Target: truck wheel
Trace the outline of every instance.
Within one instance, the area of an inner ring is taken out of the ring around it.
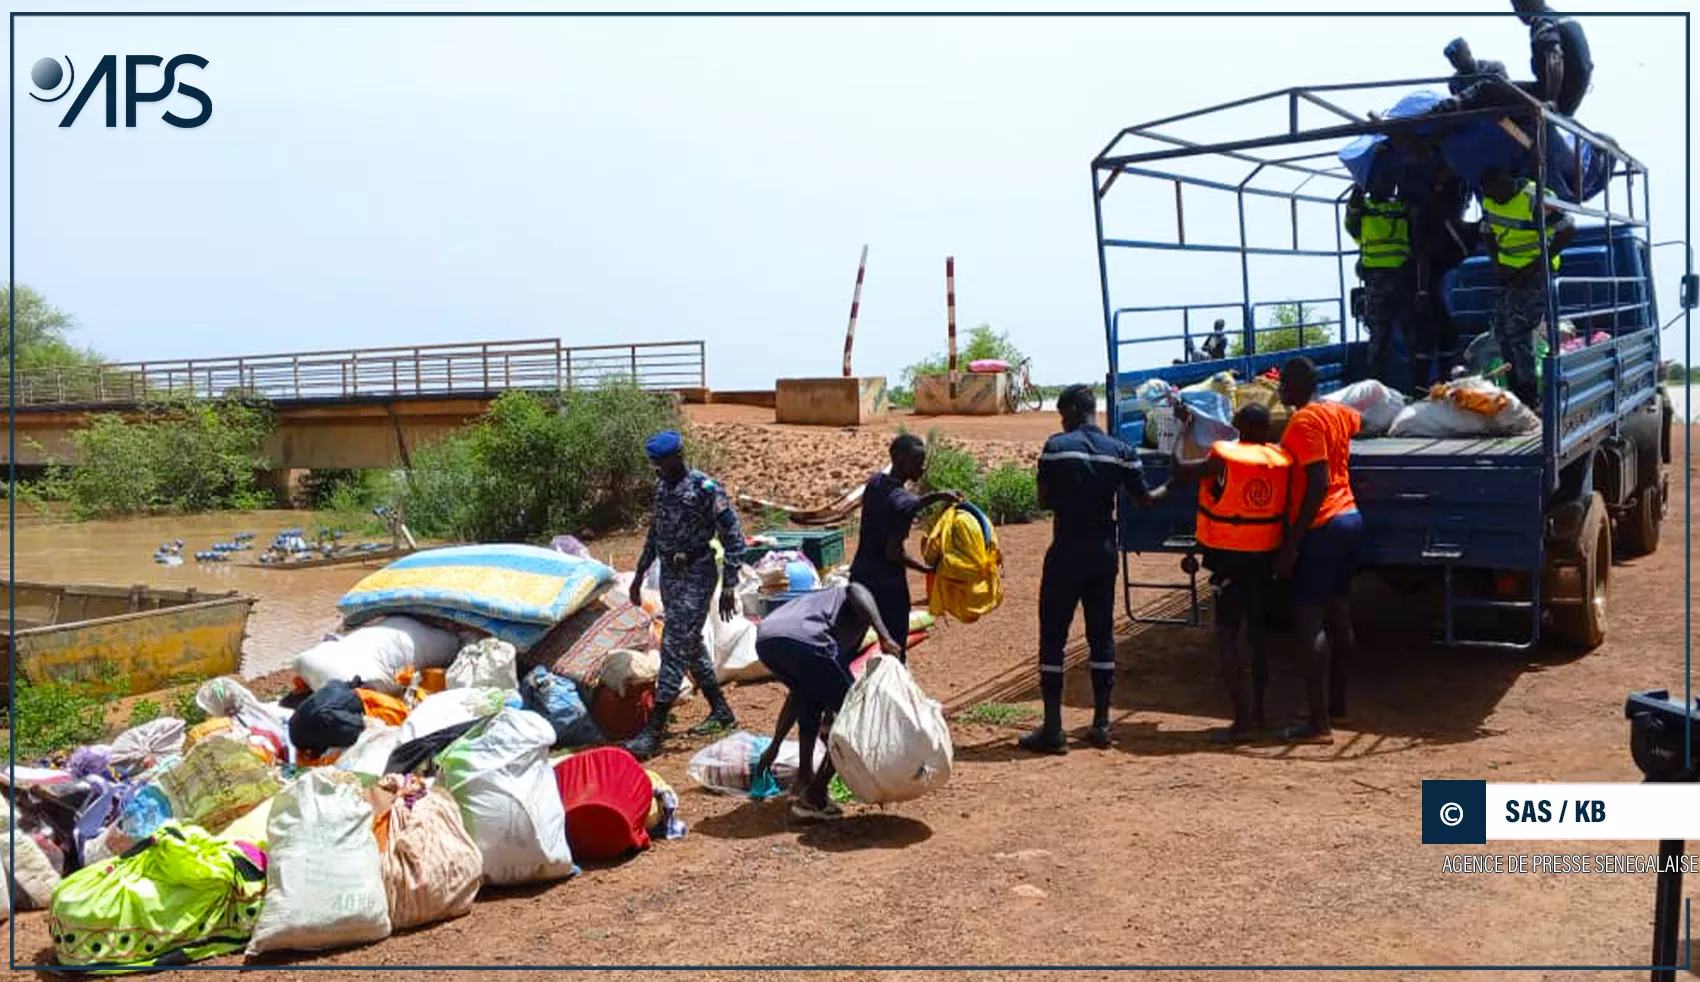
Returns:
[[[1550,638],[1562,646],[1588,652],[1599,646],[1605,639],[1608,588],[1612,554],[1611,526],[1603,497],[1595,491],[1591,496],[1576,541],[1569,552],[1549,559],[1546,574]]]
[[[1657,549],[1665,506],[1663,469],[1669,444],[1669,398],[1661,387],[1653,407],[1637,413],[1625,421],[1624,435],[1634,442],[1638,464],[1634,506],[1619,516],[1617,545],[1625,557],[1633,558],[1652,554]]]
[[[1659,543],[1664,506],[1660,483],[1637,488],[1635,505],[1620,517],[1619,524],[1620,548],[1624,556],[1630,558],[1646,556],[1655,552]]]

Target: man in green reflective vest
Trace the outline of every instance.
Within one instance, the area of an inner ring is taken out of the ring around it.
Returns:
[[[1369,336],[1369,368],[1371,377],[1391,385],[1393,330],[1407,332],[1405,350],[1410,351],[1409,331],[1412,293],[1410,220],[1405,205],[1397,196],[1395,181],[1385,176],[1374,179],[1367,194],[1362,186],[1355,186],[1349,199],[1344,222],[1345,229],[1361,249],[1357,269],[1364,288],[1363,322]]]
[[[1531,181],[1516,181],[1502,168],[1489,168],[1482,173],[1482,238],[1495,264],[1498,291],[1493,320],[1494,335],[1510,371],[1510,390],[1526,405],[1539,411],[1535,369],[1534,334],[1546,320],[1549,274],[1541,262],[1541,232],[1535,216],[1536,185]],[[1551,273],[1558,272],[1561,252],[1575,236],[1575,226],[1569,215],[1550,205],[1556,197],[1550,191],[1546,193],[1546,231]]]

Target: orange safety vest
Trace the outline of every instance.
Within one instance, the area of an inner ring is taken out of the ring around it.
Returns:
[[[1198,493],[1199,508],[1195,534],[1198,544],[1211,549],[1250,553],[1273,552],[1282,542],[1291,460],[1278,445],[1218,440],[1211,449],[1225,464],[1222,480],[1204,482]]]

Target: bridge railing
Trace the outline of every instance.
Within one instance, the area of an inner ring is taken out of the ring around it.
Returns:
[[[486,395],[510,389],[566,390],[596,386],[609,379],[632,379],[647,390],[674,390],[706,386],[705,344],[701,341],[663,342],[568,347],[554,339],[404,346],[201,359],[137,362],[17,371],[15,393],[0,376],[0,395],[15,395],[14,407],[133,405],[170,397],[214,398],[241,392],[274,400],[331,400],[389,396]]]

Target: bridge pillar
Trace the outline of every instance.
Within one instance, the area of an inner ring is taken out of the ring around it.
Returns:
[[[277,468],[262,472],[257,483],[261,489],[271,492],[282,507],[293,508],[306,508],[310,506],[308,495],[310,491],[309,470],[301,468]]]

